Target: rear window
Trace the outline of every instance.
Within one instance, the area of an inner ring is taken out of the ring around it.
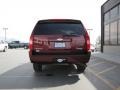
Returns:
[[[35,26],[34,30],[34,34],[37,35],[58,35],[56,34],[65,35],[69,35],[73,34],[80,35],[84,33],[85,32],[82,24],[67,23],[39,23]]]

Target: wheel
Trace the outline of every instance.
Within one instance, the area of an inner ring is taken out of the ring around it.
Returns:
[[[6,52],[7,48],[5,46],[3,52]]]
[[[28,47],[26,46],[24,46],[24,49],[28,49]]]
[[[77,71],[80,72],[84,72],[87,66],[86,64],[76,64],[77,68]]]
[[[33,68],[35,72],[39,72],[42,71],[42,65],[37,63],[33,63]]]

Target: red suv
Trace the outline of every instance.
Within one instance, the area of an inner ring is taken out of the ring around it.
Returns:
[[[89,60],[91,55],[90,48],[90,41],[89,36],[86,30],[81,22],[82,21],[77,20],[67,19],[49,19],[47,20],[42,20],[38,21],[38,22],[33,30],[33,31],[30,37],[29,48],[30,49],[29,54],[30,59],[33,64],[34,71],[37,72],[42,71],[42,65],[45,64],[51,64],[56,63],[63,64],[65,63],[70,64],[74,64],[77,66],[77,70],[80,71],[84,71],[87,65],[86,64]]]

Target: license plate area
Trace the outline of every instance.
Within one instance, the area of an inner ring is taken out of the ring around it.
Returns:
[[[57,48],[65,48],[65,42],[55,42],[54,47]]]

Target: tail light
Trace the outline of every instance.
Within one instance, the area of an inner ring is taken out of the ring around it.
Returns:
[[[30,38],[29,45],[29,49],[32,50],[33,48],[33,35],[31,35]]]
[[[34,37],[34,44],[37,45],[41,46],[48,45],[48,40],[43,38],[38,37]]]
[[[90,38],[86,30],[85,37],[85,42],[86,40],[85,45],[85,50],[86,52],[90,51]]]

